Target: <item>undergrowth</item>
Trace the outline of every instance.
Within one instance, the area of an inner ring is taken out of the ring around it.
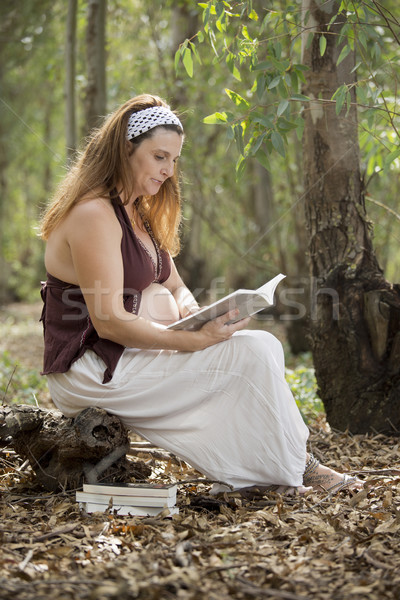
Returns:
[[[300,363],[290,368],[286,368],[286,378],[290,388],[295,398],[298,407],[306,423],[319,418],[324,412],[324,407],[322,402],[318,395],[318,388],[315,376],[315,372],[312,366],[312,361],[309,353],[299,357]]]
[[[39,393],[45,391],[47,387],[46,379],[35,369],[29,368],[21,365],[12,359],[7,351],[3,351],[0,355],[0,395],[2,403],[9,403],[29,404],[33,405],[37,404],[37,397]]]

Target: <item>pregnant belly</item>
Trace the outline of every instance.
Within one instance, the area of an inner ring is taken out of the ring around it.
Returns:
[[[143,289],[140,306],[139,316],[151,321],[159,323],[164,325],[168,325],[180,319],[178,307],[170,291],[162,285],[157,283],[153,283],[144,290]]]

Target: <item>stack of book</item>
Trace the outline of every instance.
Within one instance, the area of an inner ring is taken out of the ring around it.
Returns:
[[[89,513],[96,512],[103,512],[109,509],[116,512],[120,515],[155,516],[164,511],[166,515],[178,514],[179,509],[175,506],[176,502],[177,484],[137,484],[133,483],[119,484],[109,484],[97,483],[95,484],[83,484],[83,491],[76,491],[76,500],[82,509]]]

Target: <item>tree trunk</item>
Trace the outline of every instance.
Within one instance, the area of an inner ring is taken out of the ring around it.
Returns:
[[[29,461],[38,481],[46,490],[74,489],[80,487],[84,481],[93,483],[99,480],[106,482],[126,482],[132,479],[144,479],[150,475],[152,469],[142,461],[134,462],[125,457],[130,448],[129,433],[118,417],[111,415],[102,409],[92,407],[84,410],[74,418],[66,418],[58,411],[45,410],[30,406],[0,406],[0,444],[12,446],[22,458]]]
[[[106,73],[105,68],[106,64],[105,41],[106,9],[106,0],[89,0],[88,4],[86,40],[87,77],[85,122],[86,132],[88,132],[94,127],[98,125],[100,118],[106,114]]]
[[[66,139],[66,143],[67,163],[73,159],[76,149],[76,102],[75,95],[76,55],[76,35],[77,13],[77,0],[68,0],[68,7],[65,58],[66,78],[65,91],[66,109],[65,113]]]
[[[329,423],[337,429],[360,433],[372,431],[393,434],[400,433],[400,287],[385,281],[373,250],[365,209],[363,183],[360,172],[355,91],[354,52],[336,66],[341,47],[336,41],[346,17],[339,13],[333,26],[327,32],[327,25],[338,9],[340,2],[319,3],[315,0],[303,0],[302,13],[308,16],[308,22],[304,24],[305,37],[312,34],[312,43],[303,45],[303,63],[310,67],[304,92],[312,101],[305,105],[304,164],[306,199],[306,219],[309,232],[309,249],[311,265],[311,280],[316,282],[311,315],[312,348],[317,380]],[[351,87],[351,105],[346,113],[346,107],[337,115],[331,97],[338,87],[344,84]],[[324,32],[328,43],[324,55],[320,54],[319,39]]]
[[[4,101],[0,101],[0,306],[11,300],[8,283],[10,269],[5,257],[6,248],[4,239],[7,226],[7,208],[8,204],[7,199],[7,174],[8,160],[7,143],[10,135],[7,130],[5,114],[6,104]],[[6,45],[3,32],[0,35],[0,88],[2,91],[2,96],[5,96],[5,75],[6,71],[5,67],[4,52]],[[4,14],[0,15],[4,18]]]
[[[209,283],[201,240],[203,224],[201,212],[194,209],[185,215],[186,221],[182,239],[182,251],[176,259],[177,266],[186,284],[198,300],[205,300],[201,295]],[[186,0],[179,2],[172,2],[171,9],[170,29],[171,33],[171,55],[173,59],[180,45],[187,39],[191,39],[197,33],[199,26],[198,10],[190,0]],[[173,88],[174,105],[182,110],[188,105],[187,87],[175,75],[175,84]],[[195,191],[191,192],[190,201],[193,207],[204,204],[204,200],[200,186]],[[168,78],[173,79],[175,73],[170,73]],[[184,182],[182,182],[182,191],[184,196]],[[160,66],[163,59],[160,55]],[[160,43],[156,46],[160,49]]]
[[[7,180],[6,173],[7,167],[6,150],[4,140],[6,140],[6,136],[3,131],[3,125],[0,121],[0,306],[1,306],[11,300],[8,287],[9,271],[10,269],[5,257],[5,252],[6,248],[4,239],[6,230],[7,216]],[[0,86],[2,81],[2,71],[0,66]],[[4,113],[1,109],[0,116]]]

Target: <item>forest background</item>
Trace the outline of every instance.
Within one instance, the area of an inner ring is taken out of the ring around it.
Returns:
[[[347,15],[349,27],[334,61],[337,66],[354,54],[358,83],[337,85],[328,99],[342,123],[351,120],[351,110],[357,110],[364,217],[382,275],[389,283],[400,280],[400,223],[397,194],[400,164],[396,104],[398,89],[399,31],[394,2],[349,2],[225,2],[119,0],[78,2],[34,0],[26,2],[2,2],[0,41],[0,243],[1,247],[0,302],[37,299],[39,283],[43,278],[43,245],[36,232],[40,215],[80,143],[97,119],[133,95],[150,91],[167,99],[182,117],[187,137],[180,165],[183,174],[184,220],[182,230],[183,248],[178,261],[186,283],[204,301],[238,287],[255,288],[280,271],[287,275],[287,284],[279,296],[276,317],[288,327],[288,338],[295,352],[310,348],[303,322],[310,319],[310,295],[316,270],[310,268],[310,227],[305,214],[308,189],[304,182],[305,149],[303,130],[310,97],[302,89],[307,83],[307,67],[303,67],[304,31],[314,32],[307,21],[310,11],[325,7]],[[320,58],[328,57],[331,38],[329,18],[316,36]],[[383,380],[381,362],[394,353],[396,331],[391,335],[384,354],[378,356],[378,377]],[[390,387],[398,386],[398,372],[390,374]],[[252,119],[261,105],[263,112],[257,124]],[[324,374],[320,367],[321,386],[324,393]],[[248,142],[252,128],[259,128]]]
[[[210,482],[177,458],[132,436],[132,453],[152,469],[151,480],[179,482],[179,513],[171,519],[117,516],[112,510],[90,516],[78,508],[73,490],[45,494],[28,462],[4,440],[0,449],[0,598],[41,599],[195,600],[236,598],[392,600],[399,597],[400,473],[398,468],[400,419],[400,276],[398,183],[400,163],[398,99],[400,30],[395,0],[258,0],[198,2],[194,0],[6,0],[0,1],[0,349],[10,349],[0,356],[0,384],[4,414],[12,414],[15,403],[48,405],[48,393],[39,372],[14,366],[17,353],[24,364],[41,363],[39,282],[44,278],[43,245],[36,233],[40,215],[78,147],[97,118],[136,94],[150,91],[166,98],[181,116],[187,134],[181,163],[184,202],[183,243],[179,264],[187,284],[206,301],[235,287],[256,287],[280,271],[288,276],[278,289],[274,322],[265,314],[255,326],[274,326],[295,352],[311,348],[296,364],[312,358],[319,390],[327,415],[309,419],[309,447],[323,463],[363,478],[363,491],[287,496],[274,493],[210,497]],[[287,376],[301,408],[315,409],[316,390],[313,368],[297,368]]]

